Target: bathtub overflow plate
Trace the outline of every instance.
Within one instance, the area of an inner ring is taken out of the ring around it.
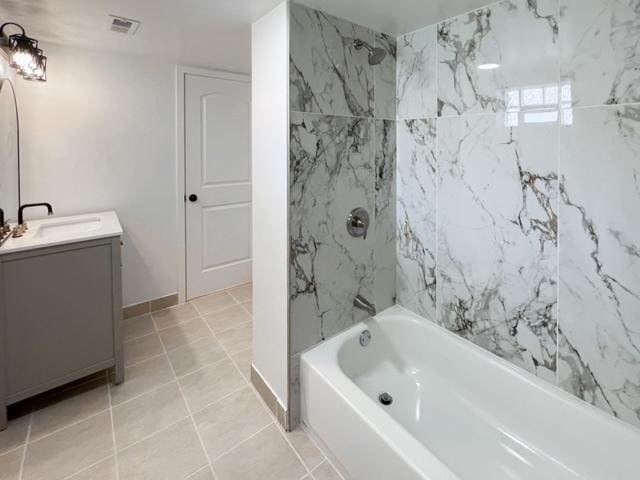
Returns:
[[[371,334],[369,330],[365,330],[360,334],[359,341],[359,342],[362,347],[367,347],[370,342],[371,338]]]
[[[379,395],[379,400],[382,405],[387,406],[392,404],[393,400],[392,396],[389,393],[385,392]]]

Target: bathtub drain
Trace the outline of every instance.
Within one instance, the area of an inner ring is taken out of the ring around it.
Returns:
[[[386,406],[392,404],[393,400],[392,396],[389,393],[385,392],[379,395],[379,399],[380,403]]]

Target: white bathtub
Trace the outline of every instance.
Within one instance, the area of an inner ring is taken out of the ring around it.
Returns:
[[[640,431],[610,416],[401,307],[396,306],[303,354],[301,360],[302,419],[309,429],[329,450],[348,476],[355,480],[401,480],[418,479],[441,480],[560,480],[571,479],[640,480]],[[366,328],[372,333],[371,343],[366,347],[359,346],[359,335]],[[377,396],[387,391],[394,397],[391,406],[381,406]]]

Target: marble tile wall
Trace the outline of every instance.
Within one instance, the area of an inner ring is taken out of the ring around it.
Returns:
[[[395,159],[396,155],[396,39],[295,3],[291,5],[290,36],[290,118],[289,225],[290,247],[289,317],[290,327],[290,399],[291,423],[296,424],[298,391],[297,368],[299,353],[365,318],[367,314],[353,307],[353,298],[359,294],[372,301],[380,311],[395,304],[396,247]],[[346,231],[346,218],[355,207],[365,207],[370,215],[370,225],[366,238],[352,238]],[[387,51],[386,58],[378,65],[369,65],[367,51],[353,48],[356,38]]]
[[[640,0],[506,0],[397,38],[397,302],[618,417],[640,427],[640,216],[640,137]],[[501,68],[486,70],[477,67],[496,62]]]
[[[395,296],[395,160],[396,151],[395,116],[396,43],[394,38],[297,4],[292,4],[290,39],[290,348],[294,355],[365,318],[366,314],[353,308],[353,298],[359,293],[383,309],[393,304]],[[366,238],[353,238],[345,231],[348,212],[357,207],[365,207],[371,215],[371,224]],[[366,50],[355,50],[353,43],[356,38],[387,51],[387,56],[380,65],[369,66]]]

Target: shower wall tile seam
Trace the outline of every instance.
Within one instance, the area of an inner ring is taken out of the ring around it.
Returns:
[[[555,288],[556,304],[554,309],[555,313],[555,354],[554,358],[555,362],[554,376],[548,375],[547,380],[551,383],[561,387],[573,393],[573,388],[569,382],[579,381],[579,377],[571,378],[571,375],[580,375],[581,370],[571,371],[567,371],[567,365],[561,366],[561,362],[566,362],[572,359],[574,355],[580,353],[588,355],[594,355],[590,350],[590,344],[583,338],[578,335],[584,336],[589,332],[587,324],[586,330],[571,333],[570,341],[575,345],[566,345],[566,336],[567,332],[563,332],[563,326],[568,317],[570,324],[575,324],[575,319],[571,321],[571,299],[568,299],[566,289],[564,294],[561,294],[561,284],[560,279],[562,270],[567,271],[568,266],[561,267],[561,262],[563,254],[561,250],[566,247],[566,243],[560,239],[560,235],[561,231],[571,230],[572,226],[570,224],[571,219],[565,218],[571,216],[569,210],[561,212],[561,208],[569,208],[564,206],[563,197],[560,190],[562,186],[562,176],[566,173],[567,163],[571,164],[571,158],[577,154],[576,146],[568,142],[576,142],[576,138],[581,136],[583,131],[586,132],[592,131],[596,136],[591,145],[599,149],[596,130],[588,130],[588,128],[594,128],[594,125],[602,121],[606,121],[605,117],[612,119],[624,114],[623,110],[628,109],[636,110],[640,106],[640,102],[637,96],[625,94],[626,99],[621,95],[617,96],[613,95],[614,102],[605,102],[605,96],[599,96],[597,91],[593,87],[603,86],[589,83],[589,73],[594,74],[593,70],[604,69],[604,67],[590,66],[591,70],[582,73],[586,73],[586,75],[578,75],[577,79],[568,78],[568,72],[572,72],[571,65],[566,68],[562,62],[562,42],[566,40],[559,36],[554,42],[554,47],[557,51],[554,68],[549,69],[551,73],[555,76],[558,84],[564,81],[570,80],[578,86],[574,88],[574,101],[578,103],[572,105],[566,110],[572,110],[576,116],[581,116],[574,121],[573,131],[570,126],[564,125],[558,121],[553,122],[548,128],[555,132],[556,140],[555,145],[550,145],[554,152],[557,177],[556,192],[556,199],[552,203],[557,215],[555,266],[556,271],[555,274],[556,283]],[[487,111],[470,113],[462,109],[462,114],[445,113],[444,115],[411,115],[407,116],[399,115],[396,116],[397,125],[396,132],[398,148],[401,149],[401,138],[399,134],[404,123],[409,124],[415,121],[433,121],[437,127],[435,131],[435,142],[437,153],[437,166],[436,177],[441,177],[442,161],[440,151],[442,129],[440,127],[444,122],[451,121],[450,119],[459,117],[461,121],[493,117],[498,118],[506,112],[502,111]],[[590,365],[589,359],[593,362],[593,358],[587,358],[582,374],[587,376],[585,382],[590,380],[589,374],[593,375],[593,379],[596,383],[596,388],[604,388],[603,392],[613,396],[612,392],[606,390],[612,388],[609,384],[616,381],[607,377],[607,364],[599,365],[596,360],[595,365]],[[560,0],[556,3],[557,7],[555,14],[559,25],[562,32],[565,32],[562,21],[569,22],[574,20],[564,18],[560,15],[560,11],[563,6],[575,7],[575,4],[571,5],[567,0]],[[458,17],[456,16],[431,25],[428,25],[402,35],[397,38],[399,48],[398,55],[400,59],[400,49],[402,37],[436,26],[436,29],[441,25]],[[438,68],[442,66],[441,50],[438,48],[439,44],[439,39],[437,36],[435,45],[436,51],[435,60],[433,64],[436,79],[439,77]],[[584,175],[575,175],[575,166],[569,165],[569,174],[573,176],[573,181],[577,182],[578,190],[580,194],[581,182],[585,181]],[[435,197],[435,208],[437,212],[441,209],[441,186],[439,180],[435,185],[436,196]],[[501,0],[477,9],[472,10],[460,16],[468,15],[475,12],[493,8],[506,2]],[[607,226],[604,220],[594,219],[598,234],[605,235]],[[597,404],[597,398],[589,398],[589,394],[595,397],[599,393],[594,388],[593,392],[589,390],[585,392],[585,397],[580,397],[591,403]],[[440,217],[437,217],[435,225],[436,238],[438,243],[441,234],[441,224]],[[607,43],[604,49],[597,45],[595,47],[595,51],[598,56],[607,55],[606,50]],[[439,297],[436,303],[436,319],[441,315],[442,303]],[[633,63],[622,65],[617,64],[611,66],[616,73],[616,68],[626,68],[629,72]],[[440,261],[440,255],[436,255],[435,264],[435,268],[438,273],[441,269]],[[618,148],[616,141],[622,141],[622,138],[615,137],[615,131],[613,134],[614,145],[610,148]],[[396,86],[400,85],[400,70],[396,80]],[[436,98],[440,98],[440,83],[438,85]],[[586,98],[580,95],[580,88],[582,88],[586,94]],[[629,402],[633,402],[638,400],[633,400],[633,395],[628,395]],[[629,142],[635,142],[633,135],[636,135],[632,132]],[[628,377],[631,383],[629,385],[635,383],[634,377]],[[561,309],[568,310],[561,320],[562,313]],[[579,134],[574,132],[575,128],[579,128]],[[593,103],[589,105],[589,100],[597,100]],[[606,321],[601,328],[607,328]],[[631,392],[626,392],[620,391],[621,394],[628,394]],[[639,22],[637,18],[631,22]],[[590,126],[584,127],[588,121]],[[400,250],[396,249],[400,258]],[[620,168],[626,168],[622,163]],[[608,341],[605,336],[602,341]],[[400,156],[400,149],[398,153],[398,159]],[[571,329],[572,325],[565,327]],[[603,408],[608,411],[605,404]],[[619,46],[624,49],[624,44]],[[593,48],[593,44],[587,46]],[[585,104],[579,104],[579,102],[585,102]],[[630,225],[627,228],[635,228]],[[615,335],[615,329],[611,331]],[[626,151],[621,153],[626,155]],[[589,8],[588,5],[583,8]],[[535,85],[534,81],[531,86]],[[399,177],[396,182],[400,181]],[[640,415],[636,414],[639,419]],[[575,325],[572,326],[576,330]],[[569,304],[567,308],[567,301]],[[578,344],[575,343],[579,340]]]
[[[432,26],[437,26],[449,20],[459,17],[467,15],[486,9],[491,8],[505,1],[506,0],[496,0],[492,2],[483,6],[468,10],[457,15],[441,20],[441,21],[429,24],[404,33],[395,38],[398,39],[404,37],[402,36],[414,34]]]
[[[308,115],[312,115],[320,117],[327,117],[327,116],[339,118],[355,119],[378,120],[396,121],[396,118],[392,118],[376,116],[362,116],[350,115],[331,113],[327,113],[307,111],[303,111],[294,109],[290,109],[289,112],[292,113]]]

